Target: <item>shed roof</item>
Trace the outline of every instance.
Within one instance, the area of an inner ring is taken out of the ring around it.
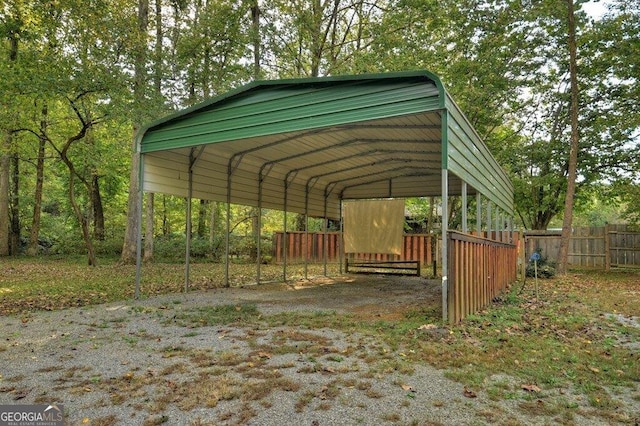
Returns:
[[[438,77],[426,71],[315,78],[261,81],[254,82],[148,125],[139,132],[139,145],[143,158],[143,190],[185,196],[189,195],[189,175],[192,180],[192,197],[308,214],[312,216],[338,218],[341,199],[437,196],[442,194],[442,169],[448,170],[448,195],[460,194],[462,179],[468,183],[471,193],[478,191],[510,215],[513,210],[513,189],[510,181],[444,88]]]

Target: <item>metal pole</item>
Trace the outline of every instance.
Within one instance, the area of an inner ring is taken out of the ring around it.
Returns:
[[[323,211],[324,220],[323,223],[323,271],[325,278],[327,275],[327,265],[328,233],[327,204],[327,196],[325,192]]]
[[[449,225],[448,222],[448,196],[449,192],[448,183],[448,133],[449,129],[448,120],[448,112],[445,108],[442,112],[441,133],[442,158],[441,161],[441,174],[442,220],[441,239],[442,237],[441,248],[442,282],[442,313],[444,322],[448,321],[448,306],[449,296],[448,291],[449,287],[448,276],[448,247],[447,234]]]
[[[343,208],[343,201],[340,197],[339,211],[340,225],[340,237],[338,242],[339,244],[338,257],[339,255],[339,273],[342,274],[343,272],[343,265],[345,253],[344,252],[344,231]]]
[[[287,213],[288,191],[288,184],[285,176],[284,187],[284,213],[283,236],[283,251],[284,249],[283,258],[283,281],[286,282],[287,280],[287,256],[288,246],[287,242],[288,238],[287,231]]]
[[[442,224],[441,262],[442,268],[442,303],[443,321],[448,321],[448,301],[449,297],[448,292],[448,243],[447,239],[448,221],[448,170],[443,168],[442,171]]]
[[[185,261],[185,278],[184,291],[187,292],[189,288],[190,266],[190,257],[191,235],[191,225],[192,227],[191,218],[192,212],[191,206],[192,196],[193,176],[193,172],[191,166],[188,175],[188,195],[186,200],[187,204],[186,213],[186,238]]]
[[[256,274],[256,278],[257,284],[260,284],[261,278],[261,239],[262,217],[262,197],[263,183],[262,170],[260,170],[258,178],[259,178],[258,195],[258,206],[257,233],[257,253]]]
[[[229,172],[228,176],[227,191],[226,214],[225,244],[225,260],[224,283],[224,287],[229,287],[229,273],[230,239],[230,217],[231,213],[230,210],[231,188],[231,175]]]
[[[138,224],[137,232],[136,255],[136,272],[135,285],[134,298],[139,299],[140,294],[141,274],[142,252],[142,235],[143,203],[143,194],[144,156],[140,151],[140,144],[138,140],[137,149],[139,153],[139,163],[138,202],[138,218],[137,216]]]
[[[308,250],[309,252],[308,243],[308,214],[309,192],[309,181],[305,186],[305,210],[304,217],[305,221],[304,225],[305,231],[304,236],[305,240],[302,246],[304,250],[304,275],[305,279],[308,279]]]

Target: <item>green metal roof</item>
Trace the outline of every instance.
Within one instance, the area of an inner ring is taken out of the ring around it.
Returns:
[[[255,82],[150,124],[139,133],[140,149],[144,159],[143,190],[186,196],[190,168],[193,173],[193,197],[226,202],[228,195],[232,203],[254,205],[322,216],[337,217],[340,199],[349,198],[379,198],[441,195],[441,168],[449,169],[450,196],[459,193],[462,179],[511,214],[513,189],[509,180],[448,94],[437,76],[426,71],[266,81]]]

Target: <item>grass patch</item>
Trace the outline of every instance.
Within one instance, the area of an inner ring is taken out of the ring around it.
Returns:
[[[135,265],[122,265],[118,257],[100,257],[97,267],[88,267],[85,256],[66,256],[4,257],[0,269],[0,315],[22,314],[40,310],[55,310],[133,299],[136,270]],[[180,263],[153,262],[142,265],[141,297],[177,293],[182,293],[184,289],[184,265]],[[193,262],[190,265],[192,278],[190,286],[191,291],[203,290],[224,287],[225,266],[221,263]],[[254,283],[255,264],[231,264],[229,281],[235,286]],[[282,274],[282,267],[278,265],[262,265],[261,276],[264,281],[279,280]],[[301,278],[305,276],[304,265],[292,265],[287,271],[291,279]],[[323,265],[307,265],[307,272],[312,275],[322,275]],[[178,304],[182,302],[174,300],[172,304]]]
[[[175,321],[180,325],[187,327],[196,327],[220,325],[242,325],[258,319],[260,315],[255,305],[251,304],[241,304],[239,305],[227,305],[203,307],[183,312],[175,317]]]

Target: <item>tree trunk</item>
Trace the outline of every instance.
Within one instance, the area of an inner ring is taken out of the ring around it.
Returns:
[[[206,221],[208,201],[204,200],[200,200],[198,212],[197,235],[200,238],[204,238],[206,233]]]
[[[36,184],[34,196],[34,205],[30,236],[27,252],[28,255],[33,256],[38,255],[39,241],[38,242],[39,236],[41,217],[44,173],[44,164],[46,144],[46,139],[43,135],[46,133],[47,121],[47,106],[45,105],[42,109],[42,117],[40,127],[41,132],[39,139],[38,154],[36,168]]]
[[[11,133],[8,131],[4,131],[4,142],[0,154],[0,256],[6,256],[10,255],[9,244],[10,225],[9,206],[10,199],[9,194],[10,168],[10,156],[9,151],[11,143]]]
[[[11,175],[12,179],[11,180],[10,203],[11,223],[9,247],[10,255],[14,255],[18,254],[19,250],[21,229],[20,224],[19,193],[19,182],[20,178],[19,165],[19,156],[14,152],[11,157],[11,169],[12,167]]]
[[[133,143],[134,147],[134,151],[132,155],[128,199],[127,222],[125,230],[125,236],[121,256],[121,262],[127,264],[135,263],[137,250],[137,241],[139,222],[139,204],[138,200],[139,182],[139,169],[140,155],[137,151],[135,134],[137,129],[134,129]]]
[[[121,256],[121,262],[127,264],[135,263],[137,255],[137,246],[138,232],[141,226],[140,222],[139,183],[139,177],[140,155],[137,144],[137,132],[140,126],[140,116],[134,118],[132,141],[132,155],[128,199],[127,222]],[[146,45],[144,41],[148,26],[149,6],[148,0],[138,0],[138,22],[137,35],[143,41],[138,41],[134,67],[134,108],[141,108],[144,101],[145,93],[146,71],[145,65],[146,57]]]
[[[10,199],[10,171],[12,134],[10,128],[5,128],[3,132],[3,144],[0,148],[0,256],[8,256],[10,253],[10,217],[9,213]],[[17,32],[9,32],[9,39],[10,48],[8,57],[9,63],[15,62],[17,58],[19,44],[18,39]]]
[[[162,12],[162,0],[155,0],[155,23],[156,29],[155,52],[154,81],[154,87],[157,95],[161,97],[163,68],[163,35]]]
[[[251,7],[252,23],[253,56],[254,61],[253,68],[253,76],[254,80],[260,79],[261,73],[261,55],[260,18],[260,9],[258,4],[258,0],[254,0],[254,1]]]
[[[92,208],[93,212],[94,236],[97,240],[103,241],[105,238],[105,222],[103,205],[99,185],[99,177],[95,171],[92,176],[91,194]]]
[[[147,194],[146,211],[145,241],[144,252],[144,261],[150,261],[153,259],[154,243],[154,193],[151,192]]]
[[[569,158],[567,190],[565,200],[565,204],[562,233],[559,250],[558,261],[558,273],[563,274],[567,273],[569,243],[572,230],[573,208],[577,174],[577,162],[579,146],[578,121],[578,99],[579,91],[577,77],[578,73],[577,68],[577,56],[576,27],[573,0],[567,0],[568,10],[568,44],[570,57],[569,64],[570,71],[571,91],[570,119],[571,123],[571,140]]]
[[[163,202],[162,223],[162,231],[164,236],[170,234],[169,224],[167,214],[167,212],[166,195],[163,195]]]
[[[97,266],[97,261],[89,229],[88,222],[84,216],[75,198],[75,172],[72,164],[65,160],[70,172],[69,175],[69,191],[68,193],[70,202],[80,225],[84,241],[87,249],[88,259],[88,264],[91,266]]]
[[[218,231],[220,219],[220,211],[218,202],[211,202],[211,214],[209,234],[209,242],[211,247],[213,247],[215,241],[215,237]]]
[[[297,214],[295,220],[294,230],[297,231],[303,231],[305,230],[306,216],[303,214]]]

